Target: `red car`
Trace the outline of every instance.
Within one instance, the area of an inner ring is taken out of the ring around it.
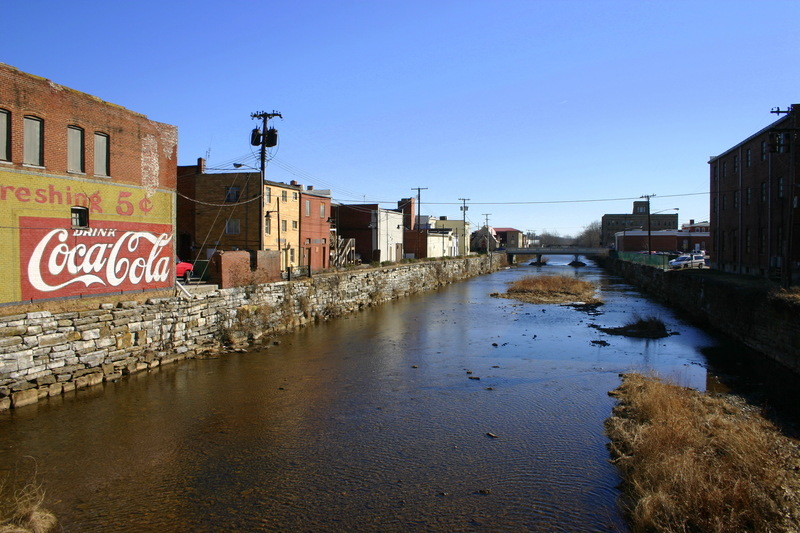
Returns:
[[[175,269],[177,278],[182,279],[186,284],[190,281],[193,274],[193,264],[188,262],[184,262],[179,259],[176,259],[176,265]]]

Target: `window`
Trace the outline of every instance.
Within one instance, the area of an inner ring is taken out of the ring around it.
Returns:
[[[777,197],[779,198],[783,198],[784,196],[784,181],[782,177],[777,178]]]
[[[288,191],[285,190],[281,191],[281,199],[283,202],[287,202],[288,199],[287,192]]]
[[[320,204],[320,218],[324,218],[326,217],[326,213],[325,204]]]
[[[10,114],[8,111],[0,109],[0,160],[5,161],[10,161],[11,157],[10,140],[11,142],[10,127]]]
[[[746,165],[749,169],[752,165],[752,152],[750,148],[749,147],[746,151]]]
[[[738,208],[739,206],[739,191],[734,191],[733,194],[733,208]]]
[[[734,155],[733,158],[733,172],[736,173],[738,172],[739,168],[738,169],[739,164],[739,160],[738,155]]]
[[[290,248],[289,251],[289,258],[290,262],[295,262],[295,250],[294,248]]]
[[[293,192],[293,193],[292,197],[294,201],[298,200],[298,194],[297,192]]]
[[[281,230],[283,231],[287,231],[287,221],[285,220],[281,220]]]
[[[110,176],[109,155],[109,137],[104,134],[95,132],[94,137],[94,175],[101,176]]]
[[[240,233],[240,219],[230,219],[226,221],[225,234],[232,235],[236,235]]]
[[[89,211],[87,207],[79,206],[75,206],[71,208],[71,224],[73,228],[85,228],[89,226]]]
[[[69,126],[67,134],[68,155],[67,168],[68,172],[81,173],[85,173],[85,157],[84,130],[75,126]]]
[[[765,141],[761,141],[760,150],[760,159],[761,161],[765,161],[767,157],[767,142]]]
[[[265,204],[269,204],[271,201],[271,188],[267,187],[265,187],[264,192],[264,200]]]
[[[722,167],[722,176],[723,178],[726,177],[727,173],[727,162],[723,162]]]
[[[760,185],[761,194],[761,202],[765,202],[767,199],[767,193],[766,182],[761,181],[761,187]]]
[[[240,191],[241,193],[240,187],[234,186],[225,187],[225,202],[230,203],[234,203],[239,202],[240,196]]]
[[[267,217],[266,219],[265,217],[264,228],[265,234],[271,234],[271,218]]]
[[[747,187],[746,192],[746,205],[750,205],[752,201],[752,187]]]
[[[749,228],[745,230],[745,252],[750,254],[751,250],[751,233]]]
[[[43,136],[44,134],[43,121],[37,117],[26,116],[24,119],[24,152],[23,163],[28,165],[39,166],[43,166],[44,162],[43,157]]]
[[[293,220],[292,223],[292,228],[293,230],[297,230],[298,228],[298,221]]]
[[[305,216],[310,216],[311,204],[310,200],[307,199],[305,202]]]

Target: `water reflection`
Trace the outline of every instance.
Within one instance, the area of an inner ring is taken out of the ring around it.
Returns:
[[[0,414],[0,469],[11,469],[25,456],[36,457],[51,509],[61,518],[65,531],[221,531],[623,531],[616,507],[618,477],[608,459],[602,425],[614,402],[606,393],[618,385],[618,374],[630,370],[655,371],[697,388],[706,388],[705,356],[700,351],[715,346],[716,341],[596,267],[572,268],[552,260],[548,266],[510,269],[289,334],[267,350],[183,363],[36,406]],[[517,278],[534,273],[567,273],[600,283],[606,303],[596,315],[561,306],[541,306],[488,297]],[[658,315],[676,335],[656,341],[609,336],[588,325],[620,326],[634,316]]]

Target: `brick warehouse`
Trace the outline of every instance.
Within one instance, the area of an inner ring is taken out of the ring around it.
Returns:
[[[794,104],[785,116],[709,161],[710,171],[711,253],[713,266],[728,272],[780,279],[785,283],[797,283],[800,272],[800,219],[797,199],[800,183],[797,160],[800,105]]]
[[[174,245],[177,127],[149,120],[146,116],[0,63],[0,273],[5,281],[0,288],[0,304],[168,288],[174,285]]]

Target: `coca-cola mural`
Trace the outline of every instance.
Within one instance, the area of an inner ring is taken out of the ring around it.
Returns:
[[[21,291],[23,300],[95,294],[170,287],[174,273],[174,259],[172,226],[168,224],[157,224],[96,221],[88,228],[77,229],[70,227],[70,220],[38,217],[19,217]]]

